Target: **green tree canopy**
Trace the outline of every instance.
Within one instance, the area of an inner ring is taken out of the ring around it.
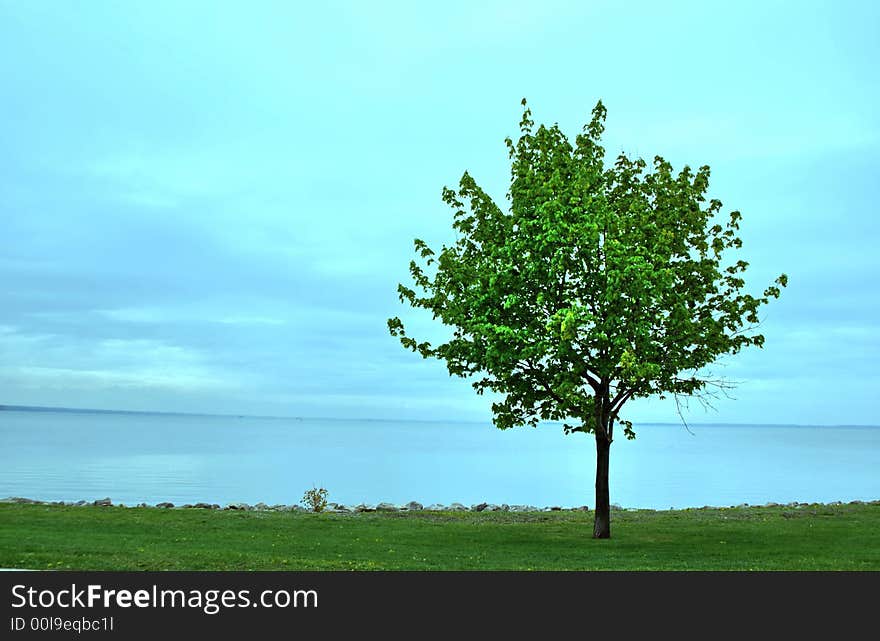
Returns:
[[[501,209],[467,172],[461,178],[458,190],[443,188],[443,200],[453,208],[457,241],[435,252],[421,239],[414,242],[418,259],[409,264],[414,286],[398,285],[401,301],[426,310],[454,331],[448,341],[436,345],[409,337],[399,317],[388,320],[389,331],[411,350],[444,360],[451,375],[470,377],[478,394],[491,389],[500,399],[492,405],[495,425],[502,429],[549,420],[563,421],[566,432],[594,433],[597,442],[596,537],[610,537],[607,478],[609,448],[618,422],[629,439],[636,435],[621,411],[630,399],[655,395],[698,396],[716,381],[705,375],[705,368],[722,356],[765,341],[756,329],[760,307],[779,295],[788,278],[783,274],[758,297],[745,292],[744,272],[749,263],[727,257],[741,248],[739,211],[732,211],[722,220],[720,200],[707,198],[710,167],[673,169],[670,163],[656,155],[650,169],[644,159],[619,155],[611,166],[605,165],[605,151],[600,142],[607,110],[600,101],[592,111],[592,118],[572,144],[557,125],[536,127],[525,101],[518,141],[506,140],[511,162],[509,207]]]

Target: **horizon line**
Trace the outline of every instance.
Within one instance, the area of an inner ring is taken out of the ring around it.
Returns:
[[[413,422],[436,423],[440,422],[459,423],[480,423],[491,422],[491,419],[482,420],[474,419],[414,419],[365,417],[353,418],[326,416],[261,415],[257,414],[218,413],[148,410],[81,408],[59,406],[19,405],[0,404],[0,411],[10,411],[109,414],[208,417],[225,418],[244,418],[286,420],[357,420],[375,422]],[[776,427],[863,427],[876,428],[880,425],[870,424],[824,424],[778,423],[718,422],[697,422],[689,421],[686,425],[703,426],[751,426],[762,425]],[[683,425],[683,422],[657,421],[633,421],[637,424],[648,425]],[[546,424],[560,424],[564,421],[541,421]]]

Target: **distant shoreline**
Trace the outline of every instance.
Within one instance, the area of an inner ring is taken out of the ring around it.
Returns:
[[[359,417],[355,418],[336,417],[259,415],[241,414],[226,414],[164,411],[79,408],[19,405],[0,405],[0,412],[83,414],[188,417],[278,420],[313,421],[353,421],[407,423],[444,423],[467,424],[489,424],[489,419],[483,420],[384,418]],[[776,427],[831,428],[866,428],[879,429],[880,425],[868,424],[810,424],[788,423],[740,423],[718,422],[688,422],[688,425],[700,427],[753,427],[757,426]],[[634,421],[638,425],[681,426],[681,422]],[[562,425],[562,421],[543,421],[545,425]]]

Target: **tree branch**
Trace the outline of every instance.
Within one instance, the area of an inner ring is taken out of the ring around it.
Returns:
[[[685,419],[680,405],[679,396],[677,393],[673,393],[676,405],[677,412],[686,430],[693,436],[694,434],[690,429]]]
[[[625,403],[638,390],[634,387],[627,390],[619,392],[611,402],[611,414],[615,417]]]
[[[592,376],[588,370],[584,375],[584,376],[588,383],[595,392],[599,391],[600,382]]]
[[[519,363],[517,364],[523,374],[529,374],[535,377],[539,384],[541,384],[545,392],[558,403],[564,406],[565,404],[562,398],[554,392],[542,374],[530,361],[525,361],[525,367]]]

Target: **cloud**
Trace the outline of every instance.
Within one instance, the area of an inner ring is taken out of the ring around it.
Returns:
[[[158,367],[142,367],[131,369],[119,369],[97,370],[44,367],[0,367],[0,376],[6,377],[6,384],[14,383],[15,387],[45,390],[86,390],[131,388],[144,391],[154,388],[181,393],[187,393],[195,391],[226,391],[237,388],[225,380],[210,377],[204,370],[194,369],[190,366],[185,366],[173,371],[167,370],[169,364]]]
[[[132,388],[146,390],[157,388],[179,392],[236,390],[241,387],[242,372],[223,370],[211,364],[208,356],[190,348],[163,341],[144,339],[106,339],[94,341],[53,334],[31,334],[5,325],[0,333],[0,371],[6,389],[73,390]]]
[[[163,208],[180,205],[195,199],[207,197],[215,201],[240,193],[256,184],[273,182],[274,175],[266,175],[266,154],[230,140],[218,145],[177,145],[173,148],[136,145],[134,149],[110,152],[88,163],[84,169],[75,166],[70,169],[103,185],[112,195],[131,203]]]
[[[135,307],[95,310],[95,314],[110,320],[123,323],[154,324],[196,323],[206,324],[217,323],[226,325],[257,326],[278,326],[286,324],[287,320],[274,316],[233,313],[228,313],[228,307],[237,308],[238,304],[229,304],[227,308],[206,306],[201,308],[185,305],[179,305],[171,307]]]
[[[283,319],[263,316],[230,316],[219,319],[217,322],[229,325],[256,325],[258,326],[263,325],[276,326],[285,325],[287,321]]]

